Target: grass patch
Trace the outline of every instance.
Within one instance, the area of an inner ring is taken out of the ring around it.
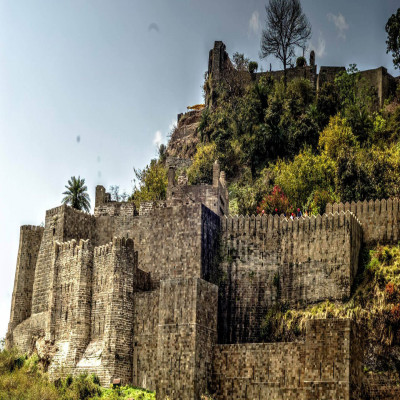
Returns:
[[[76,377],[68,376],[64,379],[58,379],[54,382],[50,381],[43,365],[36,354],[29,357],[22,355],[15,349],[8,350],[0,349],[0,400],[98,400],[102,399],[107,400],[124,400],[128,399],[141,400],[155,400],[155,393],[145,390],[128,386],[114,389],[101,387],[98,377],[94,375],[82,374]]]

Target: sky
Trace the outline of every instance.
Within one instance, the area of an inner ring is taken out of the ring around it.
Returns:
[[[9,317],[19,240],[19,226],[27,224],[38,225],[44,222],[46,210],[60,205],[65,184],[72,175],[85,178],[93,206],[95,185],[101,184],[107,188],[117,184],[121,190],[132,191],[134,173],[133,168],[142,168],[157,155],[157,145],[165,143],[179,113],[185,112],[187,106],[203,103],[202,86],[208,63],[208,54],[215,40],[223,40],[230,55],[237,51],[258,62],[263,69],[280,69],[279,62],[272,57],[259,61],[260,36],[265,23],[265,1],[251,0],[12,0],[0,0],[0,293],[0,338],[5,336]],[[400,75],[393,68],[391,57],[386,52],[384,24],[399,6],[398,0],[338,0],[334,1],[302,0],[303,10],[311,23],[313,35],[308,47],[316,52],[316,65],[346,66],[355,62],[359,69],[375,68],[382,65],[393,75]]]

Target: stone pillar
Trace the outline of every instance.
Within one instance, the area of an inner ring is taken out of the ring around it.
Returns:
[[[218,160],[215,160],[214,164],[213,165],[213,187],[218,188],[219,184],[220,170],[220,165]]]
[[[310,64],[311,68],[313,66],[315,66],[315,53],[313,49],[310,53]]]
[[[107,308],[105,319],[104,346],[102,362],[106,371],[105,378],[109,382],[102,382],[102,385],[108,385],[113,379],[120,378],[123,385],[132,382],[133,372],[133,333],[134,303],[133,298],[135,286],[134,279],[137,268],[137,258],[135,255],[133,239],[118,238],[114,238],[112,244],[112,259],[113,271],[110,271],[112,282],[110,293],[110,302]]]
[[[91,316],[92,284],[93,260],[93,251],[90,241],[81,239],[76,248],[76,284],[73,301],[73,309],[76,309],[75,319],[73,323],[69,346],[72,351],[69,356],[74,367],[83,355],[90,340]]]
[[[157,356],[158,374],[156,388],[157,400],[175,399],[200,400],[202,394],[206,393],[211,380],[213,347],[216,342],[217,330],[218,286],[198,278],[180,278],[162,281],[160,289],[158,339]]]
[[[96,186],[95,197],[95,207],[97,207],[105,203],[106,201],[106,191],[104,187],[105,186],[99,185]]]
[[[175,186],[176,182],[175,181],[175,168],[173,167],[169,167],[168,172],[168,188]]]

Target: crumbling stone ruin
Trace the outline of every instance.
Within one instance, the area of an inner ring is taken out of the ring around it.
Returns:
[[[303,67],[287,68],[287,79],[290,80],[297,78],[309,79],[317,93],[325,82],[333,82],[338,73],[345,71],[345,66],[321,66],[318,74],[315,62],[315,52],[311,50],[309,64]],[[242,79],[250,80],[252,75],[248,72],[235,70],[226,51],[226,45],[221,41],[215,41],[213,49],[210,50],[207,76],[212,78],[216,83],[230,74],[242,74]],[[386,99],[396,91],[396,78],[389,74],[386,68],[381,66],[375,69],[360,71],[360,75],[376,90],[379,106],[382,107]],[[253,78],[257,79],[262,76],[268,76],[274,79],[280,80],[285,75],[282,69],[277,71],[271,71],[255,73]],[[212,104],[213,98],[212,87],[206,94],[206,99]]]
[[[328,205],[327,214],[292,220],[279,216],[228,216],[228,195],[224,174],[215,162],[212,185],[189,186],[184,176],[176,178],[174,166],[169,169],[167,200],[142,204],[138,211],[130,202],[113,202],[102,186],[97,186],[94,216],[64,205],[47,211],[44,227],[22,226],[6,346],[17,346],[25,352],[37,351],[49,360],[49,372],[53,378],[86,371],[99,375],[102,385],[107,385],[114,379],[156,391],[158,399],[199,399],[203,393],[214,393],[216,399],[361,399],[362,372],[361,367],[362,342],[350,319],[310,320],[304,341],[288,343],[262,343],[260,327],[267,310],[279,300],[295,307],[327,299],[340,300],[348,298],[357,270],[361,243],[396,243],[400,238],[400,209],[398,200],[390,200]]]

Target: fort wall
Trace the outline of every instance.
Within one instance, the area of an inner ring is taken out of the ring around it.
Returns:
[[[54,344],[54,354],[49,369],[50,373],[55,376],[64,376],[68,373],[79,373],[85,371],[97,374],[103,384],[107,385],[116,375],[126,383],[132,381],[133,356],[131,351],[133,346],[134,292],[144,289],[148,280],[147,274],[137,270],[137,258],[132,239],[114,238],[113,242],[92,249],[89,241],[80,240],[79,246],[75,240],[55,244],[54,273],[50,290],[50,310],[48,314],[50,335],[49,342]]]
[[[281,343],[263,343],[216,345],[213,366],[213,388],[217,399],[242,399],[246,400],[261,399],[284,400],[301,399],[358,399],[359,393],[350,390],[361,386],[360,376],[349,372],[354,368],[353,360],[350,356],[350,346],[357,345],[352,333],[352,325],[350,320],[331,319],[333,320],[311,320],[307,322],[305,342]]]
[[[288,68],[286,71],[288,81],[296,79],[306,79],[310,81],[314,90],[317,88],[317,78],[318,76],[317,71],[317,67],[315,65],[311,66],[300,67]],[[260,72],[255,74],[257,80],[258,79],[263,76],[274,79],[279,81],[284,78],[284,70],[277,70],[279,71],[274,71]]]
[[[199,399],[201,394],[205,393],[211,381],[212,352],[217,336],[217,321],[218,287],[199,278],[181,278],[162,281],[160,291],[158,338],[158,353],[157,364],[159,371],[156,390],[158,398],[163,399],[168,397],[176,399]]]
[[[158,375],[157,358],[158,327],[159,321],[159,289],[147,292],[138,292],[134,294],[134,312],[133,345],[133,377],[132,381],[135,386],[147,388],[150,390],[155,390]]]
[[[20,227],[20,234],[19,245],[13,292],[9,325],[7,338],[8,346],[12,346],[13,342],[12,337],[12,332],[16,326],[29,317],[31,313],[32,295],[34,280],[37,259],[43,234],[44,229],[41,227],[26,225]]]
[[[49,297],[50,278],[52,274],[53,250],[53,245],[56,241],[63,242],[75,239],[90,239],[93,231],[94,217],[90,215],[67,206],[63,205],[47,211],[45,219],[45,225],[36,265],[32,299],[32,314],[47,311],[49,307],[48,301]]]
[[[228,217],[221,220],[223,252],[221,264],[223,279],[220,285],[219,318],[219,343],[256,342],[260,340],[262,322],[269,307],[278,302],[287,303],[294,307],[327,299],[340,300],[350,297],[351,288],[358,266],[358,256],[362,241],[362,228],[356,217],[348,211],[320,216],[288,220],[276,216]]]
[[[61,243],[57,242],[54,245],[53,267],[51,271],[48,321],[46,333],[46,340],[56,342],[58,347],[50,371],[63,368],[66,373],[72,369],[83,354],[90,338],[91,288],[92,263],[93,253],[89,240],[78,242],[74,239],[70,241]]]
[[[152,208],[150,212],[138,217],[121,215],[116,217],[104,216],[96,217],[96,241],[100,244],[110,240],[113,236],[134,238],[136,248],[140,255],[139,260],[139,269],[151,273],[151,283],[154,288],[158,286],[160,280],[176,277],[203,277],[203,274],[211,272],[203,270],[201,246],[202,240],[202,230],[206,229],[207,220],[218,225],[218,216],[210,217],[211,213],[204,205],[197,203],[191,203],[186,205]],[[210,235],[204,235],[205,240],[210,239]],[[203,268],[208,268],[205,263]]]
[[[373,245],[378,243],[383,244],[397,244],[400,239],[400,210],[399,199],[395,198],[386,200],[374,200],[359,202],[327,204],[326,210],[328,213],[333,212],[351,211],[361,223],[363,227],[363,234],[364,240],[367,245]]]

